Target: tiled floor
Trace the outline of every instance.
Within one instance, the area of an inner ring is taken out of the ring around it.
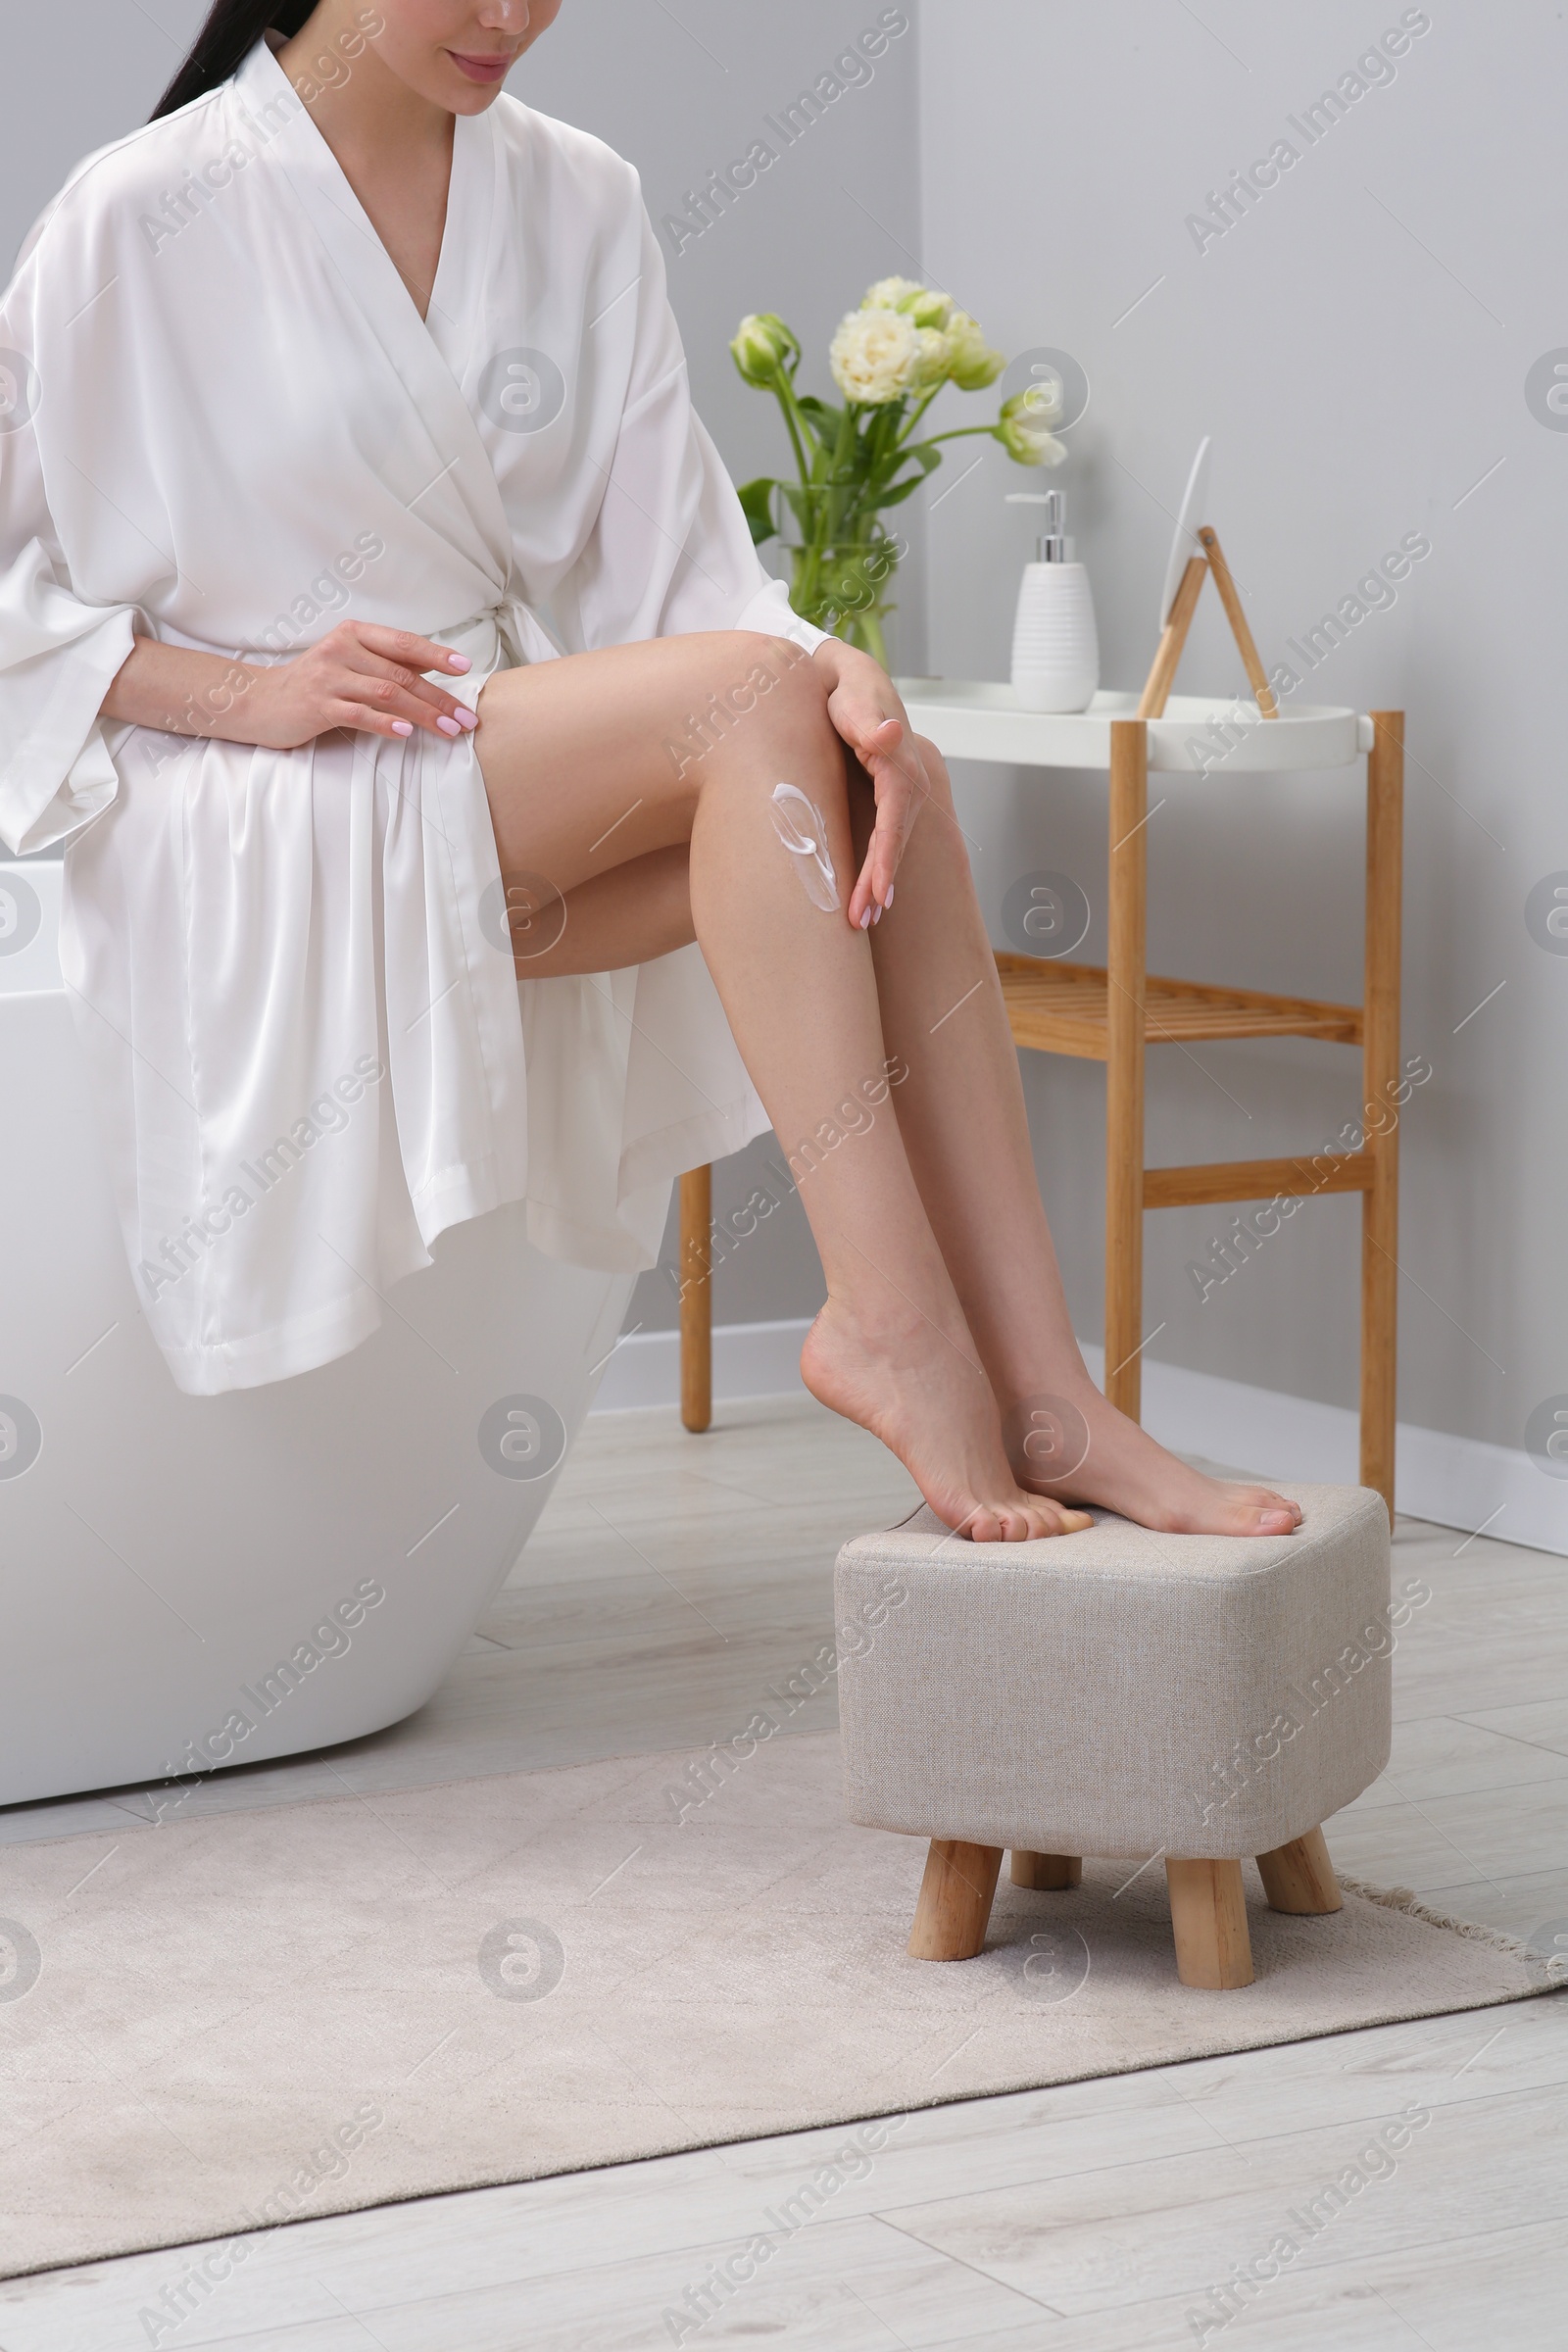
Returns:
[[[0,2287],[0,2352],[115,2352],[140,2345],[278,2347],[278,2352],[584,2352],[771,2339],[810,2352],[892,2346],[1114,2352],[1248,2335],[1277,2352],[1371,2347],[1568,2346],[1568,2005],[1552,2000],[922,2113],[907,2120],[759,2271],[699,2328],[683,2298],[851,2135],[823,2132],[302,2225],[277,2232],[174,2330],[139,2318],[184,2264],[167,2251]],[[662,1411],[593,1421],[528,1550],[442,1692],[411,1722],[323,1756],[215,1777],[181,1811],[289,1802],[705,1742],[744,1724],[764,1686],[801,1665],[831,1633],[831,1560],[843,1538],[900,1515],[913,1489],[880,1447],[803,1399],[725,1407],[715,1433],[691,1440]],[[1329,1828],[1340,1867],[1529,1938],[1568,1923],[1568,1562],[1401,1521],[1395,1571],[1432,1589],[1400,1638],[1391,1771]],[[148,1819],[146,1798],[124,1791],[0,1813],[0,1842]],[[1311,2235],[1294,2220],[1367,2148],[1369,2132],[1407,2106],[1430,2116]],[[1301,2244],[1225,2324],[1206,2290],[1294,2230]],[[823,1729],[833,1704],[827,1691],[792,1727]]]

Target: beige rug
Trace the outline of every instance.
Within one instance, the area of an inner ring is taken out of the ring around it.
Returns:
[[[1544,1964],[1503,1939],[1360,1895],[1324,1921],[1276,1917],[1250,1886],[1256,1984],[1230,1995],[1186,1990],[1176,1982],[1162,1869],[1092,1864],[1070,1896],[1000,1890],[987,1952],[967,1965],[916,1964],[904,1951],[924,1854],[917,1842],[842,1823],[836,1735],[773,1739],[700,1801],[687,1755],[634,1759],[248,1813],[6,1849],[0,1888],[1,2274],[10,2276],[142,2248],[255,2232],[301,2218],[1514,2000],[1548,1987]]]

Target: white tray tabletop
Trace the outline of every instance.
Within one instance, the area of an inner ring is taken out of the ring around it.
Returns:
[[[1371,718],[1347,708],[1290,702],[1276,718],[1264,719],[1254,702],[1172,694],[1162,716],[1148,723],[1150,770],[1200,773],[1211,767],[1229,774],[1341,767],[1352,763],[1373,746]],[[1021,708],[1009,684],[915,677],[896,681],[914,724],[948,758],[1081,769],[1109,768],[1110,719],[1136,715],[1139,693],[1101,691],[1082,713],[1041,713]]]

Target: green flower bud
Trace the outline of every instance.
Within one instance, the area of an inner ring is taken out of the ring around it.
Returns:
[[[801,356],[801,345],[783,320],[774,314],[752,314],[744,318],[730,347],[739,372],[749,384],[766,389],[781,367],[791,370]]]

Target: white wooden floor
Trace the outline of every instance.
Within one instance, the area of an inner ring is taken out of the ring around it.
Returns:
[[[175,2328],[152,2329],[138,2317],[186,2267],[180,2253],[158,2253],[0,2286],[0,2352],[119,2352],[150,2343],[302,2352],[633,2352],[643,2346],[778,2341],[806,2352],[964,2346],[979,2352],[1127,2352],[1233,2338],[1280,2352],[1568,2344],[1568,2004],[1555,1999],[917,2114],[851,2162],[831,2199],[698,2327],[684,2299],[853,2137],[820,2132],[279,2230]],[[232,1809],[705,1742],[743,1723],[764,1687],[831,1638],[831,1561],[843,1537],[888,1521],[913,1491],[880,1447],[801,1398],[722,1408],[718,1430],[694,1441],[662,1410],[591,1422],[528,1551],[443,1691],[410,1723],[328,1755],[217,1776],[181,1812]],[[1340,1866],[1531,1939],[1568,1931],[1568,1562],[1402,1521],[1396,1569],[1431,1585],[1396,1657],[1397,1726],[1391,1771],[1329,1830]],[[0,1842],[150,1819],[146,1798],[126,1792],[0,1812]],[[1310,2237],[1294,2218],[1344,2175],[1381,2126],[1407,2108],[1428,2115],[1398,2155],[1368,2158],[1361,2188]],[[1225,2325],[1208,2291],[1293,2230],[1302,2244]],[[827,1692],[795,1719],[801,1731],[832,1720]]]

